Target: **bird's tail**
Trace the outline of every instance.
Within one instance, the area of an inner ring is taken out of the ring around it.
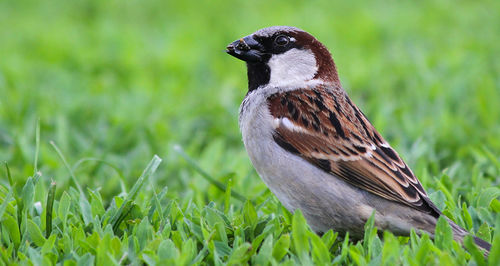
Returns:
[[[484,252],[485,257],[487,257],[489,254],[490,249],[491,251],[491,244],[482,239],[475,236],[473,236],[475,242],[477,246],[479,246]]]
[[[452,221],[448,219],[447,219],[452,228],[454,235],[455,240],[456,240],[463,244],[463,240],[465,236],[470,235],[472,236],[476,245],[482,250],[485,257],[488,257],[491,248],[491,244],[486,241],[482,239],[472,235],[467,231],[456,224]]]

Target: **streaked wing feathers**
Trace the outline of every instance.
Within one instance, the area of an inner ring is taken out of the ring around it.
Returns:
[[[304,89],[277,93],[269,97],[268,102],[271,114],[274,118],[275,126],[274,139],[283,148],[302,157],[323,170],[343,179],[354,186],[364,189],[387,199],[405,204],[416,209],[438,216],[440,212],[430,200],[420,183],[405,163],[380,135],[360,110],[350,100],[344,91],[340,88],[333,88],[321,87],[313,89]]]

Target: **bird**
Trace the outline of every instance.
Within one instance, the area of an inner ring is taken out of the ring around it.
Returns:
[[[365,224],[374,212],[374,224],[378,229],[390,231],[396,235],[408,236],[413,229],[420,234],[424,232],[433,237],[438,219],[443,216],[451,226],[454,240],[463,243],[463,238],[471,234],[445,216],[431,200],[418,179],[401,157],[378,132],[360,109],[352,101],[341,85],[336,65],[328,49],[312,35],[296,27],[284,26],[272,26],[257,31],[226,46],[226,53],[247,63],[248,91],[239,108],[239,125],[244,145],[253,166],[263,181],[286,209],[292,213],[299,208],[313,231],[323,233],[331,229],[356,239],[363,239]],[[487,254],[492,245],[473,235],[476,244]]]

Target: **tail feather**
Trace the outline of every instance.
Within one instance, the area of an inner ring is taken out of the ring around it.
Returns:
[[[489,254],[490,249],[491,251],[491,244],[482,239],[475,236],[474,237],[474,241],[476,244],[478,246],[485,251],[485,254],[483,255],[488,256]]]
[[[491,248],[491,244],[487,242],[484,240],[472,235],[467,231],[459,226],[449,219],[447,218],[448,221],[451,226],[454,233],[455,240],[457,240],[461,243],[463,243],[463,238],[467,235],[471,235],[474,239],[475,244],[483,250],[485,258],[486,257],[488,257]]]

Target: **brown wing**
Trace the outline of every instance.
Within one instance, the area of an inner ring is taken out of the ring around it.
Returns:
[[[440,212],[430,200],[420,183],[406,164],[379,134],[360,110],[350,100],[344,91],[340,88],[322,88],[297,90],[277,93],[269,97],[268,102],[270,111],[275,119],[275,126],[274,139],[283,148],[298,155],[320,168],[338,177],[359,188],[369,191],[386,199],[401,203],[439,217]]]

